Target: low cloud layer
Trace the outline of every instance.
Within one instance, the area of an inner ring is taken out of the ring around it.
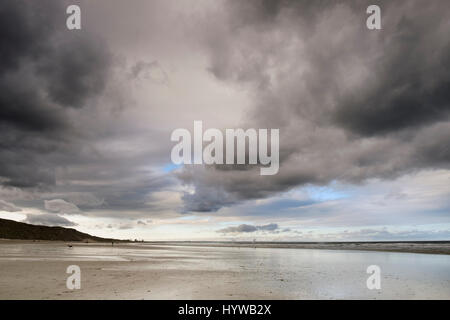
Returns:
[[[319,234],[305,233],[298,239],[309,241],[409,241],[413,240],[432,241],[446,239],[450,238],[450,229],[432,230],[420,230],[416,229],[401,231],[390,230],[387,228],[365,228],[367,229],[355,230],[352,231],[348,230],[339,233]]]
[[[250,233],[258,231],[267,231],[271,232],[279,229],[278,225],[274,223],[269,224],[257,226],[254,225],[242,224],[238,226],[233,227],[233,226],[218,230],[217,232],[226,234],[227,233]]]
[[[75,214],[80,213],[80,209],[75,205],[74,204],[61,199],[56,199],[52,200],[46,200],[44,201],[45,205],[45,209],[51,212],[59,213],[64,214]]]
[[[23,222],[35,225],[54,226],[61,226],[65,227],[76,226],[77,224],[63,217],[53,214],[27,214],[27,215],[26,219],[21,222]]]
[[[3,200],[0,200],[0,211],[13,212],[17,212],[22,210],[13,204],[8,202],[7,202]]]

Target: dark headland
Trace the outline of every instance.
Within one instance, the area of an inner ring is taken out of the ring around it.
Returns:
[[[44,240],[61,241],[106,242],[118,242],[122,240],[102,238],[83,233],[71,228],[67,228],[56,226],[51,227],[47,226],[34,225],[6,219],[0,219],[0,239],[29,240]]]

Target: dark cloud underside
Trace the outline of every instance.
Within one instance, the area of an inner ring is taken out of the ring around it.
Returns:
[[[372,31],[366,28],[366,8],[372,1],[273,1],[269,0],[229,1],[200,4],[195,8],[172,1],[82,1],[83,29],[71,32],[65,26],[67,1],[3,0],[0,9],[0,182],[2,187],[24,189],[43,201],[58,200],[57,204],[73,203],[82,215],[93,209],[103,209],[104,215],[117,217],[135,212],[141,219],[162,212],[216,211],[250,199],[268,198],[307,184],[325,185],[333,181],[360,183],[372,178],[391,179],[416,170],[449,168],[450,160],[450,38],[450,2],[443,0],[424,1],[418,0],[377,1],[382,12],[382,30]],[[193,114],[206,122],[224,118],[236,120],[241,116],[230,113],[243,107],[243,121],[229,124],[244,128],[278,128],[280,132],[280,170],[276,176],[260,176],[257,166],[185,166],[171,173],[163,173],[160,168],[170,162],[170,130]],[[245,102],[235,108],[223,108],[223,97],[236,95]],[[210,85],[228,93],[217,97],[205,87]],[[19,209],[6,198],[3,207],[10,211]]]
[[[68,111],[72,108],[88,108],[90,99],[101,93],[107,79],[110,59],[104,45],[92,38],[88,33],[78,32],[69,32],[65,27],[65,6],[60,1],[36,1],[9,0],[3,1],[0,12],[0,127],[2,134],[0,138],[1,154],[0,176],[4,179],[6,185],[22,187],[29,187],[54,184],[54,167],[60,163],[55,163],[51,157],[58,153],[63,154],[69,150],[75,151],[79,146],[75,143],[76,129],[72,127]]]
[[[244,2],[226,2],[227,11],[220,27],[205,30],[203,35],[210,57],[210,72],[218,79],[228,84],[246,88],[254,94],[252,115],[246,119],[245,127],[280,128],[280,146],[281,166],[278,175],[261,178],[255,169],[242,171],[186,168],[179,176],[186,184],[195,186],[196,192],[185,196],[186,209],[196,211],[212,211],[248,199],[264,198],[308,183],[323,184],[336,180],[358,183],[370,178],[393,178],[410,171],[427,168],[448,168],[450,163],[449,149],[450,141],[450,80],[449,76],[450,58],[450,5],[448,1],[430,1],[424,9],[423,1],[379,1],[382,13],[382,30],[372,31],[366,28],[366,7],[372,3],[368,1],[284,1],[270,2],[256,0]]]

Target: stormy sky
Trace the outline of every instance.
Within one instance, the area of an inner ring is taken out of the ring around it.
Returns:
[[[0,7],[0,217],[36,224],[69,226],[99,236],[150,240],[231,239],[288,240],[450,240],[450,16],[450,3],[446,0],[351,1],[227,0],[211,1],[139,0],[59,1],[5,0]],[[171,132],[179,127],[192,131],[194,120],[202,120],[204,128],[278,128],[280,133],[280,171],[274,176],[260,176],[258,166],[174,165],[171,161]],[[66,29],[66,8],[73,3],[81,6],[81,30]],[[376,3],[381,9],[382,30],[370,30],[366,27],[367,7]]]

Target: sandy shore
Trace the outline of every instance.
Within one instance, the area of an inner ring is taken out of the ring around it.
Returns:
[[[153,248],[170,245],[171,246],[225,247],[248,248],[269,248],[304,249],[344,250],[357,250],[370,251],[393,252],[413,253],[436,254],[445,254],[450,255],[450,241],[419,241],[415,242],[411,241],[405,242],[254,242],[227,242],[185,241],[155,241],[153,242],[144,242]],[[67,242],[57,241],[40,241],[18,240],[0,239],[0,244],[43,243],[65,244]],[[137,244],[132,242],[128,243],[119,243],[122,248],[128,247],[135,248]],[[109,246],[109,243],[97,243],[99,245],[105,246]],[[95,242],[90,244],[95,246]]]
[[[66,286],[66,270],[68,262],[40,261],[32,264],[12,262],[1,263],[2,274],[0,281],[1,288],[0,293],[0,299],[135,299],[204,299],[208,297],[219,299],[240,298],[244,299],[249,297],[245,292],[239,293],[218,289],[210,285],[209,279],[214,279],[214,283],[233,275],[219,272],[200,270],[191,270],[187,271],[177,270],[147,270],[148,263],[138,262],[76,262],[82,271],[82,286],[80,290],[69,290]],[[252,295],[252,298],[280,298],[275,296]]]
[[[248,248],[246,243],[238,247],[194,245],[134,244],[120,244],[113,247],[109,244],[95,244],[73,243],[71,248],[64,242],[0,241],[0,299],[429,299],[450,299],[450,256],[443,255],[344,250],[312,250],[273,248]],[[382,290],[371,291],[366,288],[367,266],[373,264],[380,265],[383,271]],[[66,270],[69,265],[78,265],[81,270],[81,290],[69,290],[66,286]]]
[[[262,291],[257,292],[253,289],[239,286],[241,282],[251,281],[252,275],[242,270],[224,270],[223,268],[193,267],[192,258],[200,260],[196,251],[189,253],[195,257],[188,257],[185,253],[159,246],[141,247],[131,244],[117,244],[113,247],[109,244],[98,244],[70,243],[74,247],[68,248],[68,243],[48,241],[33,242],[17,240],[0,240],[0,249],[6,245],[15,245],[32,247],[36,246],[62,249],[71,252],[75,249],[89,249],[93,252],[92,256],[84,255],[63,255],[51,256],[39,254],[23,256],[19,254],[5,255],[0,254],[0,299],[147,299],[280,299],[287,298],[282,294],[277,294],[271,291]],[[82,275],[82,288],[78,290],[70,290],[66,288],[67,267],[74,264],[80,267]],[[111,250],[110,256],[104,256],[104,250]],[[99,254],[94,254],[98,250],[103,251]],[[150,251],[150,257],[146,256]]]

